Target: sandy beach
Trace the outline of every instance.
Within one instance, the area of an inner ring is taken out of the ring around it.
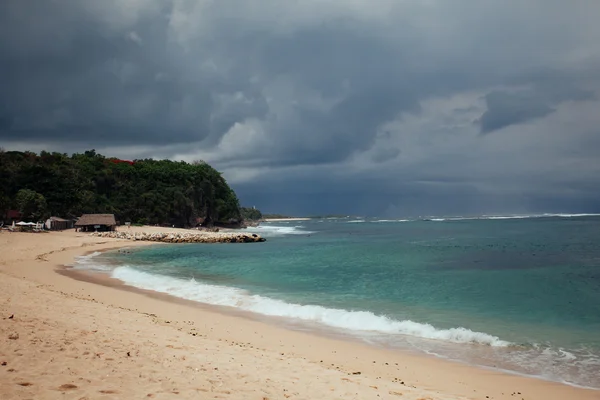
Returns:
[[[600,392],[478,368],[434,358],[368,346],[360,343],[291,330],[228,310],[205,306],[127,287],[109,278],[64,272],[64,266],[72,264],[77,256],[95,251],[152,244],[92,236],[72,231],[46,233],[0,233],[0,398],[5,399],[243,399],[396,399],[423,400],[494,399],[544,400],[600,399]],[[164,228],[131,228],[150,232],[169,231]]]

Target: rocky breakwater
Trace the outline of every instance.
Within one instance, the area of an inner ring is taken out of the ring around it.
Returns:
[[[168,233],[149,233],[139,232],[113,231],[111,232],[96,232],[91,234],[92,236],[110,238],[122,239],[136,241],[145,241],[169,243],[246,243],[263,242],[267,240],[254,233],[224,232],[202,232]]]

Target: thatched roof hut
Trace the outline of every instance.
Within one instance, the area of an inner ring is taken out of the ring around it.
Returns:
[[[75,227],[79,228],[83,231],[111,231],[115,229],[116,223],[115,219],[114,214],[83,214],[78,220],[75,224]]]

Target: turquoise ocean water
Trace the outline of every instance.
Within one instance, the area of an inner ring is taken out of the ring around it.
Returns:
[[[262,244],[199,244],[156,246],[136,250],[126,254],[115,252],[81,258],[77,267],[106,272],[132,286],[153,290],[204,303],[227,306],[288,321],[290,326],[345,335],[375,345],[421,352],[465,362],[592,388],[600,388],[600,215],[555,215],[526,217],[434,218],[426,220],[331,219],[269,223],[253,229],[269,239]]]

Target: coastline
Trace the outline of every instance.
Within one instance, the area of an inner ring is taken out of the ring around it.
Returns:
[[[207,306],[129,287],[107,276],[113,282],[98,282],[98,277],[90,276],[85,279],[75,279],[61,267],[72,263],[77,256],[96,251],[156,244],[94,237],[74,232],[53,232],[48,234],[0,233],[0,242],[4,255],[0,258],[2,316],[0,361],[8,362],[3,368],[15,368],[14,372],[1,375],[0,390],[11,398],[54,398],[64,392],[70,396],[96,396],[103,390],[124,398],[179,392],[180,398],[193,398],[208,393],[226,398],[391,398],[420,399],[600,399],[600,392],[466,365],[436,358],[377,348],[360,343],[291,330]],[[42,359],[46,356],[80,373],[67,375],[74,383],[60,382],[56,371],[40,372]],[[23,340],[47,326],[41,338],[23,348]],[[86,355],[82,348],[90,345],[104,350]],[[118,356],[105,357],[110,350],[130,348],[135,350],[121,351]],[[65,331],[87,333],[64,340]],[[61,311],[77,310],[76,320]],[[74,385],[78,388],[59,390],[60,385]],[[142,372],[128,371],[134,362]],[[19,329],[19,339],[6,339]],[[110,379],[98,372],[106,370],[110,369]],[[90,361],[97,366],[97,371],[89,367]],[[102,384],[116,388],[101,389]],[[44,357],[34,356],[42,350]],[[108,339],[110,346],[102,345]]]

